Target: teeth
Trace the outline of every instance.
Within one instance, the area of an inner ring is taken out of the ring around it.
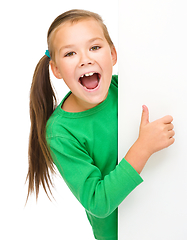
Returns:
[[[91,72],[89,73],[87,73],[80,76],[82,77],[87,76],[91,76],[96,72]]]
[[[85,76],[91,76],[95,73],[93,72],[85,74]]]

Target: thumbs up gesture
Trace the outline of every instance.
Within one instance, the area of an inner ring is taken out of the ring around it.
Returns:
[[[162,118],[150,123],[149,120],[149,112],[148,108],[144,105],[143,104],[143,109],[140,127],[139,136],[139,140],[142,141],[142,146],[152,155],[153,153],[158,151],[169,146],[174,143],[174,139],[173,137],[175,133],[174,133],[173,129],[174,127],[172,123],[173,119],[172,116],[168,115]]]
[[[155,121],[151,122],[149,122],[149,112],[148,108],[144,105],[143,104],[143,109],[141,121],[140,125],[139,136],[137,140],[134,144],[130,149],[125,157],[125,158],[135,169],[139,174],[142,170],[147,161],[152,154],[169,146],[174,143],[174,138],[175,133],[173,129],[174,127],[172,123],[173,119],[172,116],[168,115]]]

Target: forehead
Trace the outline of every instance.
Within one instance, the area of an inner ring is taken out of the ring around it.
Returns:
[[[53,39],[53,43],[56,48],[60,47],[60,45],[68,44],[73,44],[80,41],[88,41],[92,38],[100,38],[104,40],[105,40],[105,38],[103,30],[100,23],[97,20],[93,19],[83,19],[85,20],[80,20],[76,22],[73,22],[73,23],[69,21],[60,25],[56,31]]]

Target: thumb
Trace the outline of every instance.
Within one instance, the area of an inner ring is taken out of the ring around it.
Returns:
[[[149,123],[149,111],[147,107],[148,106],[143,105],[142,108],[143,108],[141,120],[141,124],[139,125],[145,125]]]

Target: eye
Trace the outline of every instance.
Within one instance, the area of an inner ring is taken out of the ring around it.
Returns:
[[[66,54],[65,53],[65,57],[69,57],[75,55],[75,52],[70,52]]]
[[[89,50],[94,51],[100,49],[100,47],[98,46],[94,46]]]

